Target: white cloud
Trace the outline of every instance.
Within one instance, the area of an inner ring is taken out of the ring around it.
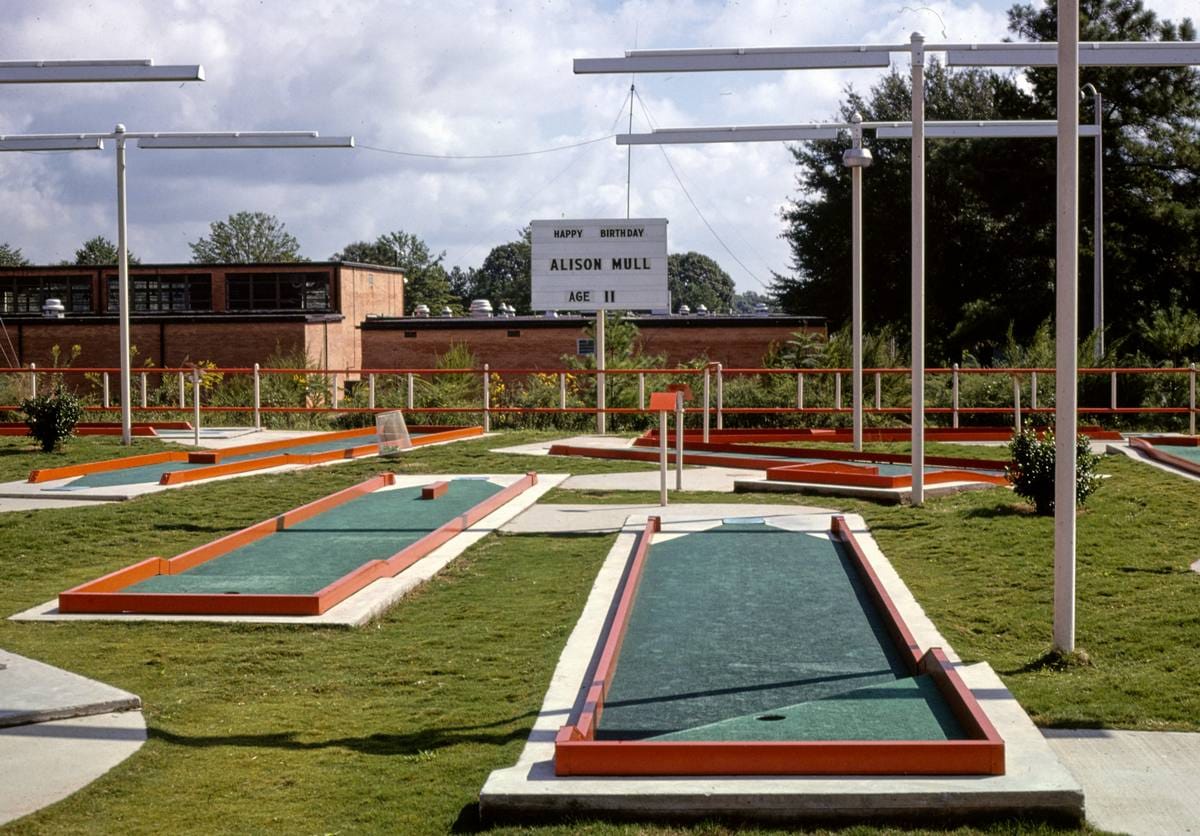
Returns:
[[[360,145],[443,154],[505,153],[577,143],[626,127],[629,78],[573,75],[573,57],[613,55],[634,46],[686,47],[906,41],[910,30],[921,27],[930,39],[987,40],[1003,37],[1007,0],[922,0],[921,6],[860,0],[826,3],[762,0],[722,3],[707,0],[396,2],[385,0],[203,0],[7,0],[4,58],[153,58],[159,63],[203,63],[209,79],[202,84],[31,86],[0,90],[0,132],[107,130],[119,120],[133,130],[316,129],[328,134],[353,133]],[[311,258],[325,258],[348,243],[399,228],[421,235],[452,264],[477,265],[492,246],[508,240],[533,217],[624,215],[627,152],[608,141],[552,154],[501,160],[449,161],[397,156],[368,150],[311,152],[129,152],[131,247],[145,260],[182,261],[209,223],[241,209],[268,211],[283,220]],[[112,150],[97,154],[4,156],[0,160],[0,236],[40,262],[67,258],[83,240],[98,233],[115,237]],[[789,265],[777,212],[795,190],[791,158],[781,145],[672,147],[666,153],[707,219],[738,258],[762,280]],[[872,70],[807,73],[656,75],[638,78],[639,93],[659,125],[779,123],[830,118],[849,83],[864,91],[879,75]],[[633,213],[669,217],[672,249],[710,253],[747,289],[762,289],[716,242],[685,197],[658,148],[633,152]],[[1194,0],[1163,0],[1176,17]],[[634,130],[649,127],[638,106]]]

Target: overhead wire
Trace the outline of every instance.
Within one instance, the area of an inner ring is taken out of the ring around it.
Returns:
[[[516,208],[516,212],[522,211],[553,185],[575,165],[584,154],[582,149],[571,156],[566,165],[562,168],[520,204]],[[626,103],[630,101],[632,93],[627,93],[620,106],[610,128],[610,134],[603,139],[610,139],[616,136],[617,125],[622,117]],[[483,246],[477,245],[471,249],[466,251],[466,256],[474,256]],[[578,148],[592,145],[596,141],[590,141],[574,146]],[[497,224],[488,230],[489,235],[500,226]]]
[[[741,267],[743,271],[757,282],[765,289],[770,290],[769,286],[740,259],[725,242],[708,220],[690,193],[672,162],[664,147],[660,144],[658,147],[667,165],[684,195],[700,219],[713,237],[729,256]],[[653,126],[653,121],[645,104],[640,95],[635,90],[634,94],[649,123]]]
[[[564,145],[525,151],[505,153],[465,155],[437,154],[392,149],[358,143],[356,147],[366,150],[398,156],[426,159],[447,160],[484,160],[517,158],[534,156],[570,150],[602,142],[616,137],[615,132],[603,136]]]

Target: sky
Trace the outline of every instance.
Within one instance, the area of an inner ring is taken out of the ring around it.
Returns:
[[[932,41],[980,42],[1004,39],[1010,0],[932,0],[924,5],[868,0],[802,0],[571,2],[511,0],[400,2],[396,0],[5,0],[1,60],[151,58],[158,64],[203,64],[207,81],[183,84],[6,85],[0,88],[0,134],[107,131],[120,121],[131,131],[308,130],[356,137],[354,150],[128,150],[129,249],[145,262],[189,262],[189,243],[207,234],[211,223],[243,209],[276,215],[313,261],[327,259],[347,244],[399,229],[418,235],[451,266],[472,267],[534,219],[625,217],[628,173],[632,217],[667,217],[671,252],[699,251],[716,259],[743,291],[766,292],[773,273],[791,268],[779,212],[796,193],[793,159],[783,143],[640,147],[630,157],[607,136],[629,129],[629,76],[573,75],[572,58],[618,56],[628,49],[906,42],[914,30]],[[57,263],[95,234],[117,239],[114,159],[110,144],[104,152],[0,153],[0,238],[35,263]],[[818,121],[834,118],[848,85],[865,92],[879,77],[880,69],[808,72],[661,74],[638,76],[632,129]],[[1195,0],[1148,0],[1166,18],[1196,17]],[[453,156],[521,155],[471,161]]]

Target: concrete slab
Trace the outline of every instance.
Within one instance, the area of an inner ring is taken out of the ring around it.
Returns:
[[[550,447],[557,444],[596,447],[608,449],[623,449],[633,447],[634,436],[624,437],[617,435],[580,435],[564,438],[547,440],[521,445],[493,449],[489,452],[542,456],[549,455]]]
[[[630,553],[647,513],[631,514],[604,563],[581,616],[566,645],[529,738],[515,765],[491,773],[480,795],[481,813],[487,821],[515,818],[593,815],[624,815],[644,818],[699,819],[724,816],[779,821],[916,817],[931,822],[968,816],[1012,814],[1080,818],[1083,812],[1083,791],[991,668],[985,664],[962,666],[873,540],[859,516],[846,515],[871,564],[922,647],[942,646],[1005,740],[1007,772],[1004,776],[934,777],[818,777],[558,778],[553,771],[554,735],[581,703],[586,672],[608,617]],[[699,508],[682,504],[661,509],[665,531],[707,524],[703,518],[761,516],[802,529],[827,530],[830,516],[777,505],[712,505]]]
[[[1200,795],[1195,790],[1200,784],[1200,734],[1138,731],[1047,729],[1042,732],[1051,747],[1081,783],[1087,795],[1087,820],[1102,830],[1133,834],[1177,834],[1200,833]]]
[[[697,522],[710,521],[715,525],[730,515],[727,510],[732,507],[742,509],[736,516],[753,516],[771,520],[774,525],[785,517],[797,514],[831,514],[833,510],[806,506],[749,504],[734,506],[727,504],[688,504],[670,505],[664,508],[656,504],[537,504],[520,514],[501,528],[506,533],[532,534],[537,533],[606,533],[624,530],[631,515],[640,515],[644,521],[646,515],[658,515],[666,519],[682,515]]]
[[[769,480],[752,473],[751,478],[739,478],[734,481],[734,492],[740,493],[753,492],[806,494],[811,495],[844,497],[870,500],[888,504],[911,504],[911,488],[882,488]],[[998,486],[990,483],[972,482],[951,482],[925,486],[925,496],[930,497],[946,496],[966,491],[991,489]]]
[[[141,708],[141,701],[136,695],[14,653],[0,649],[0,727],[6,727]]]
[[[261,623],[351,627],[365,624],[388,610],[410,591],[428,580],[470,546],[507,523],[518,514],[534,505],[540,497],[567,478],[566,474],[539,474],[537,484],[394,577],[378,580],[319,616],[260,616],[101,614],[64,614],[59,612],[57,598],[9,617],[16,621],[186,621],[232,623]],[[469,474],[424,474],[420,475],[397,475],[396,488],[423,485],[438,481],[464,477]],[[522,477],[513,473],[487,477],[503,485],[511,484]]]
[[[0,497],[0,513],[28,511],[90,506],[104,504],[110,500],[45,499],[40,497],[34,498],[8,498]]]
[[[632,472],[576,475],[567,480],[562,487],[567,489],[588,490],[627,490],[658,491],[660,487],[660,471],[656,469]],[[736,481],[761,476],[762,470],[735,469],[719,467],[689,467],[683,469],[683,491],[695,491],[734,492]],[[675,494],[676,474],[673,466],[668,474],[668,486],[671,493]]]
[[[89,784],[136,752],[148,738],[142,711],[123,711],[0,729],[0,773],[5,777],[0,783],[0,824],[19,818],[63,799]]]

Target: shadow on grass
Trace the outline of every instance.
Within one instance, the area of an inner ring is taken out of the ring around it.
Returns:
[[[536,717],[537,712],[531,711],[517,716],[484,724],[423,729],[405,734],[379,733],[358,737],[348,737],[309,741],[297,740],[298,732],[280,732],[260,734],[204,735],[179,734],[154,727],[148,728],[148,737],[171,744],[191,748],[230,747],[269,748],[297,751],[304,751],[340,748],[367,755],[382,756],[419,756],[424,753],[464,743],[503,746],[515,741],[527,740],[531,727],[528,723],[505,732],[489,732],[483,731]]]
[[[1057,650],[1050,650],[1020,667],[998,672],[1002,675],[1014,675],[1049,671],[1056,672],[1063,672],[1079,668],[1092,667],[1093,664],[1088,654],[1081,648],[1067,653]]]
[[[987,507],[974,508],[966,512],[966,518],[984,519],[1016,517],[1031,518],[1037,518],[1036,512],[1031,506],[1007,503],[1002,505]]]

